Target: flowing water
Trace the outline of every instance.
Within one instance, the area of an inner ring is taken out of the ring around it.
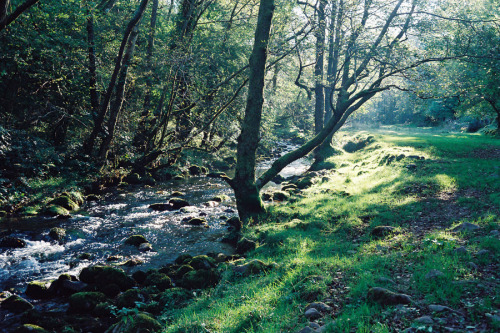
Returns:
[[[87,204],[69,220],[60,220],[49,218],[9,219],[0,225],[2,235],[9,235],[26,241],[27,247],[16,249],[0,249],[0,291],[12,288],[23,291],[27,282],[34,280],[48,280],[56,278],[63,273],[78,274],[81,269],[91,264],[106,262],[109,256],[122,256],[116,265],[130,259],[142,260],[144,264],[131,268],[120,266],[129,272],[139,269],[145,270],[160,267],[173,260],[182,253],[196,255],[211,252],[231,254],[234,248],[220,241],[229,231],[220,216],[230,217],[237,215],[232,191],[223,180],[204,177],[195,177],[187,180],[165,182],[150,188],[128,186],[106,195],[101,201]],[[180,191],[186,194],[182,197],[192,205],[183,211],[163,212],[154,211],[148,208],[151,203],[165,202],[173,191]],[[135,234],[142,234],[152,245],[153,251],[141,252],[135,247],[124,244],[125,238]],[[280,173],[284,178],[305,172],[308,166],[307,160],[303,159],[291,164]],[[49,238],[49,229],[55,226],[66,229],[67,235],[65,241],[60,243]],[[185,225],[184,221],[187,217],[201,217],[207,220],[209,228]],[[216,206],[206,205],[214,196],[221,194],[227,194],[232,200]],[[257,173],[262,173],[273,160],[268,160],[259,165]],[[289,145],[282,148],[281,153],[285,153],[294,147]],[[89,253],[91,259],[78,259],[84,253]],[[277,186],[272,183],[267,186]]]

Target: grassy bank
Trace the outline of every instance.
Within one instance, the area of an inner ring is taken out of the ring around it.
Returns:
[[[248,255],[246,259],[259,259],[267,263],[277,263],[276,267],[266,272],[245,277],[236,273],[228,266],[220,283],[214,288],[198,294],[196,300],[183,308],[168,307],[161,318],[168,322],[166,332],[295,332],[306,326],[309,322],[304,315],[306,304],[319,300],[333,307],[318,323],[327,325],[326,332],[395,332],[411,327],[418,331],[444,331],[447,327],[465,331],[495,331],[500,328],[492,316],[500,309],[499,266],[500,240],[495,231],[500,228],[500,140],[477,135],[443,134],[427,131],[392,132],[387,130],[372,133],[374,140],[365,147],[357,151],[330,157],[325,165],[337,167],[324,171],[314,179],[315,184],[294,196],[288,203],[271,206],[267,220],[245,229],[246,236],[258,241],[259,247]],[[410,305],[382,306],[367,299],[370,287],[382,287],[409,295],[413,299]],[[478,230],[451,232],[466,221],[479,226]],[[364,133],[343,133],[338,139],[340,146],[352,139],[352,135]],[[453,310],[435,311],[432,304],[447,306]],[[414,320],[427,315],[431,317],[432,323]],[[394,228],[377,229],[376,226],[389,226]]]

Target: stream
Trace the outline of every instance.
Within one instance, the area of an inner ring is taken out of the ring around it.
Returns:
[[[35,280],[48,280],[57,278],[61,274],[66,273],[78,275],[82,268],[97,263],[106,263],[109,256],[121,256],[109,264],[121,264],[130,259],[141,260],[143,264],[133,267],[120,266],[129,273],[139,269],[146,270],[163,266],[185,252],[194,255],[212,252],[230,254],[235,250],[229,245],[220,241],[229,232],[221,216],[230,217],[237,215],[233,193],[230,187],[221,179],[202,177],[192,177],[185,180],[179,180],[160,183],[154,187],[132,186],[117,189],[111,193],[106,194],[100,201],[87,203],[68,220],[39,217],[17,219],[13,218],[4,220],[0,226],[2,236],[10,236],[22,239],[27,243],[27,247],[14,249],[0,249],[0,290],[14,289],[22,294],[28,282]],[[186,194],[182,197],[192,205],[180,211],[155,212],[149,208],[150,204],[167,201],[173,191],[179,191]],[[134,234],[143,235],[152,245],[153,251],[141,252],[135,247],[124,244],[125,239]],[[284,178],[304,173],[310,165],[308,159],[301,159],[291,164],[280,173]],[[66,230],[65,242],[58,242],[51,239],[49,235],[50,228],[57,226]],[[203,216],[207,221],[209,228],[185,225],[183,221],[187,218]],[[218,205],[206,205],[212,198],[222,194],[228,195],[231,199]],[[258,165],[257,174],[261,174],[273,161],[268,159]],[[286,153],[297,146],[281,145],[280,154]],[[89,259],[80,259],[83,253],[90,254]],[[266,188],[279,186],[271,182]]]

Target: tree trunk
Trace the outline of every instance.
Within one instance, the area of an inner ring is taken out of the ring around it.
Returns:
[[[90,78],[89,79],[89,87],[91,107],[92,116],[95,121],[97,117],[99,105],[99,98],[97,88],[97,76],[96,72],[97,66],[96,66],[95,43],[94,20],[94,15],[89,8],[89,10],[87,21],[88,45],[89,71]]]
[[[130,64],[134,51],[138,35],[138,26],[136,25],[132,30],[129,39],[121,68],[120,74],[117,83],[115,98],[110,108],[110,117],[107,126],[107,134],[102,141],[99,153],[99,157],[103,162],[106,158],[112,141],[113,140],[117,122],[122,106],[124,98],[127,77]]]
[[[25,11],[38,2],[40,0],[27,0],[16,8],[10,15],[7,15],[8,8],[9,6],[10,0],[0,0],[0,32],[4,29],[21,15]]]
[[[267,50],[269,39],[271,24],[275,7],[274,0],[261,0],[259,10],[253,49],[249,61],[250,67],[249,86],[244,118],[241,127],[241,133],[238,138],[237,151],[237,162],[234,179],[228,180],[235,193],[237,208],[241,219],[245,221],[265,212],[265,209],[260,197],[259,190],[255,182],[256,152],[259,142],[261,118],[262,113],[264,81],[267,56]]]
[[[324,76],[324,61],[325,39],[326,22],[325,21],[325,12],[326,0],[320,0],[319,7],[317,11],[317,18],[318,20],[316,30],[316,61],[314,74],[315,78],[315,134],[319,133],[323,127],[325,103],[323,80]]]
[[[98,115],[91,133],[83,145],[84,154],[91,155],[98,137],[102,133],[104,121],[109,107],[110,102],[122,64],[123,55],[130,35],[133,29],[138,23],[142,16],[145,10],[149,0],[142,0],[133,17],[126,27],[115,64],[114,70],[105,94],[100,106]]]

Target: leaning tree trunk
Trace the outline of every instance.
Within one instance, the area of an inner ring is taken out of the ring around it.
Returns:
[[[130,64],[134,51],[138,35],[138,26],[135,26],[130,35],[126,51],[123,59],[123,63],[117,83],[115,98],[110,108],[110,117],[107,126],[107,134],[104,138],[101,144],[99,154],[101,161],[105,161],[112,141],[113,140],[117,122],[122,106],[124,98],[127,77]]]
[[[7,15],[8,9],[11,0],[0,0],[0,32],[4,29],[21,15],[24,11],[28,10],[31,6],[35,5],[39,0],[27,0],[21,4],[9,15]]]
[[[250,67],[249,86],[244,118],[241,127],[241,133],[238,138],[237,151],[237,163],[234,178],[228,181],[235,193],[238,212],[242,220],[247,220],[265,212],[265,209],[260,197],[259,190],[255,182],[256,150],[258,148],[263,101],[263,95],[265,71],[267,56],[267,49],[269,40],[271,24],[275,7],[274,0],[261,0],[260,4],[253,48],[249,63]]]

